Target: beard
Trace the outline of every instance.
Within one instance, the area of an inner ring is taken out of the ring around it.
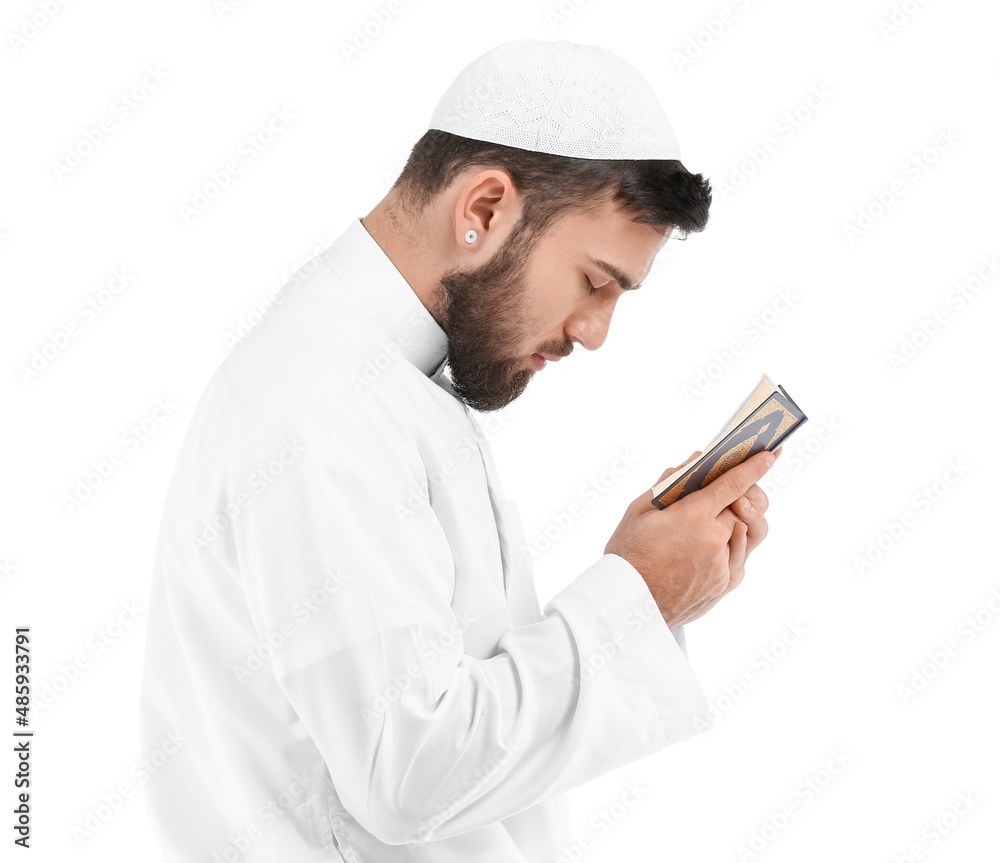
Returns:
[[[532,324],[526,306],[526,273],[531,250],[537,237],[527,227],[518,224],[490,260],[475,269],[450,271],[441,277],[438,310],[448,341],[448,362],[455,394],[472,409],[485,412],[503,409],[521,395],[534,374],[534,370],[523,368],[526,356],[516,354]]]

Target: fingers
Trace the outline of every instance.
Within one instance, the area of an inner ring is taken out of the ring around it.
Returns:
[[[749,555],[764,539],[767,535],[768,525],[763,511],[747,499],[749,493],[734,503],[730,509],[746,524],[748,531],[745,557]]]
[[[759,485],[755,484],[743,495],[754,509],[765,514],[769,506],[769,500],[765,492],[761,489]]]
[[[707,596],[686,614],[684,620],[678,622],[675,626],[695,620],[702,616],[718,604],[721,599],[740,584],[744,575],[744,564],[746,556],[747,530],[746,524],[734,516],[731,510],[726,510],[721,516],[729,515],[733,520],[733,527],[731,535],[726,547],[728,558],[729,579],[725,588],[713,596]]]
[[[736,511],[738,504],[734,503],[733,506],[727,507],[715,517],[718,522],[725,527],[727,534],[731,534],[736,524],[743,521],[742,516]]]
[[[748,529],[746,523],[740,521],[735,524],[729,543],[729,560],[730,582],[727,592],[740,585],[745,572],[744,566],[747,553],[747,545]]]
[[[767,473],[773,463],[775,456],[765,451],[756,454],[742,463],[726,471],[702,489],[694,492],[687,496],[686,500],[692,501],[696,500],[707,506],[712,514],[716,515],[739,499]]]

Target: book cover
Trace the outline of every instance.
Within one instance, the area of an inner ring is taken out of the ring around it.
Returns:
[[[791,433],[802,425],[808,418],[779,384],[775,384],[764,374],[760,383],[699,457],[676,471],[653,487],[653,504],[662,509],[694,491],[702,488],[724,472],[763,450],[773,451],[785,441]]]

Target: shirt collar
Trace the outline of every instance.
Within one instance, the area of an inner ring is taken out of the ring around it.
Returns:
[[[429,377],[438,377],[446,361],[448,344],[446,334],[390,259],[367,230],[359,217],[354,219],[322,259],[340,278],[355,297],[365,305],[369,313],[369,322],[377,327],[397,345],[402,356]]]

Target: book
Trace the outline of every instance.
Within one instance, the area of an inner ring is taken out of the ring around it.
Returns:
[[[764,374],[759,383],[698,457],[680,467],[653,487],[652,504],[662,509],[711,482],[724,472],[763,450],[773,451],[808,419],[783,388]]]

